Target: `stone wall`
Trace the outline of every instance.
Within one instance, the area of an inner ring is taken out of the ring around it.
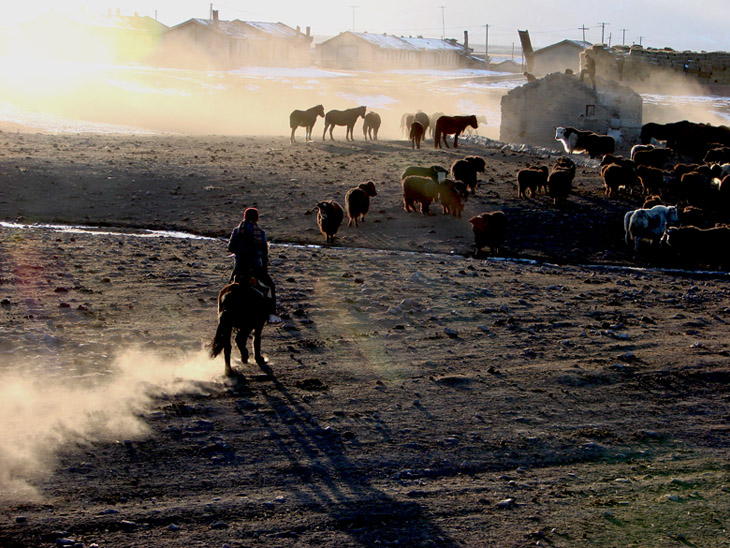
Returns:
[[[669,49],[652,49],[639,46],[606,48],[602,45],[594,45],[581,54],[581,69],[585,66],[585,53],[592,55],[596,61],[596,74],[607,79],[622,80],[629,84],[637,82],[643,82],[669,75],[677,76],[702,85],[730,85],[730,52],[697,52],[685,51],[679,52]]]

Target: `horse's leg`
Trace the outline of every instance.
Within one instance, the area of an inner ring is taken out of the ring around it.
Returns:
[[[250,329],[248,330],[239,330],[235,338],[236,343],[240,352],[243,364],[248,363],[249,354],[246,345],[250,333]]]
[[[328,126],[326,123],[324,128],[323,135],[323,141],[325,141],[327,131],[328,127]]]
[[[255,359],[256,363],[260,365],[265,364],[265,360],[261,352],[261,337],[264,323],[259,323],[254,329],[254,334],[253,347]]]
[[[229,340],[225,345],[224,348],[225,374],[227,376],[232,376],[233,372],[231,366],[231,352],[232,348]]]
[[[443,144],[445,147],[446,148],[450,148],[447,141],[447,133],[444,133],[443,136]]]
[[[294,143],[296,140],[295,141],[295,136],[296,126],[291,129],[290,142],[290,143]]]
[[[459,134],[458,132],[454,134],[454,148],[458,148],[458,138]]]
[[[332,124],[329,129],[330,140],[333,141],[334,141],[333,134],[333,130],[335,126],[336,125]]]

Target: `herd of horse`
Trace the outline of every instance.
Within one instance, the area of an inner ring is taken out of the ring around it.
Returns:
[[[312,130],[318,117],[324,118],[324,128],[322,140],[326,140],[328,130],[330,140],[334,140],[333,131],[336,126],[346,126],[346,140],[354,142],[354,126],[359,118],[363,118],[363,134],[366,139],[377,140],[378,131],[381,124],[381,117],[375,112],[367,112],[367,107],[361,106],[343,110],[332,110],[325,112],[324,107],[320,104],[305,110],[295,110],[290,113],[289,119],[291,132],[290,137],[290,143],[296,143],[295,132],[300,127],[305,127],[305,141],[312,141]],[[446,136],[453,135],[453,147],[458,149],[458,138],[465,130],[477,130],[480,121],[486,124],[486,119],[475,115],[463,116],[448,116],[441,113],[436,113],[431,117],[420,111],[414,114],[404,114],[401,120],[401,127],[413,141],[414,134],[418,134],[418,148],[420,148],[420,138],[428,131],[430,136],[434,136],[434,148],[449,147]]]

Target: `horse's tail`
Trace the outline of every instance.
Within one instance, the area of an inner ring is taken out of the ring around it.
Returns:
[[[219,315],[219,320],[215,335],[209,345],[211,358],[215,358],[230,344],[230,340],[233,324],[230,311],[222,311]]]

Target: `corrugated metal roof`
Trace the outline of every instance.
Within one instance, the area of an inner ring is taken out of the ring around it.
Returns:
[[[400,38],[395,36],[384,34],[362,33],[350,33],[374,45],[383,49],[390,49],[414,51],[419,49]]]
[[[420,50],[449,50],[459,52],[463,52],[464,50],[463,46],[459,44],[455,44],[444,40],[432,38],[423,38],[419,37],[415,38],[409,37],[402,37],[400,38]]]
[[[242,21],[242,23],[254,28],[259,31],[268,34],[288,38],[296,38],[303,35],[302,33],[280,22],[275,23],[265,22]]]

